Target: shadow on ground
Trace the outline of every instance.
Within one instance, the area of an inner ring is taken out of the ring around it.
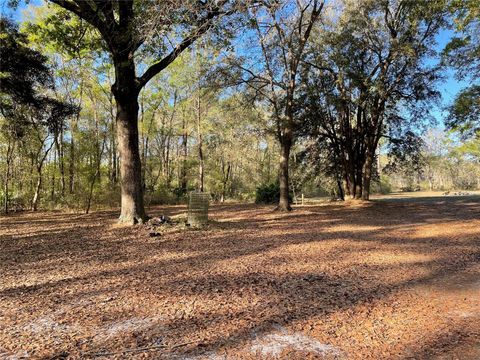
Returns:
[[[480,260],[480,197],[471,197],[419,198],[403,200],[296,207],[292,213],[279,214],[266,207],[233,204],[213,206],[211,216],[215,221],[206,230],[186,231],[151,239],[143,227],[119,227],[115,225],[116,212],[102,212],[89,215],[72,215],[61,213],[24,214],[0,218],[0,272],[3,276],[0,290],[0,353],[19,354],[25,351],[31,356],[47,358],[62,353],[75,358],[94,353],[113,352],[164,344],[166,348],[156,348],[167,358],[222,354],[230,358],[258,358],[259,354],[251,353],[252,342],[280,326],[294,333],[301,333],[340,350],[334,354],[303,354],[286,349],[278,356],[282,358],[329,357],[354,359],[373,358],[428,358],[472,350],[480,332],[475,298]],[[182,206],[150,209],[152,215],[182,213]],[[464,307],[469,317],[444,315]],[[460,293],[448,286],[453,280],[466,286]],[[160,355],[147,352],[153,359]]]

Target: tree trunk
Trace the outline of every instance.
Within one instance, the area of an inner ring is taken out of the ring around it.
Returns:
[[[109,156],[110,168],[110,180],[111,184],[116,184],[118,177],[117,154],[116,139],[115,122],[114,105],[113,96],[111,95],[109,99],[110,109],[111,122],[110,137],[111,135],[110,142],[110,152]]]
[[[57,148],[58,150],[57,146],[54,150],[53,155],[52,177],[51,182],[51,201],[54,202],[55,198],[55,185],[56,179],[55,172],[56,174],[57,152]]]
[[[170,189],[171,187],[171,176],[170,155],[170,148],[171,138],[171,134],[169,134],[167,139],[166,150],[166,157],[165,161],[166,171],[166,185],[167,189]],[[170,128],[171,130],[171,125]]]
[[[342,178],[341,169],[339,172],[339,162],[337,158],[336,148],[333,148],[332,151],[334,157],[335,169],[335,175],[337,184],[338,194],[338,199],[342,200],[343,201],[345,200],[345,196],[344,191],[342,187]]]
[[[7,214],[8,212],[8,204],[9,200],[8,195],[9,190],[8,185],[9,179],[9,175],[8,164],[7,166],[7,170],[4,185],[4,213]]]
[[[70,150],[69,177],[69,193],[72,194],[74,193],[74,182],[75,160],[75,148],[74,135],[76,131],[77,126],[77,122],[73,120],[72,125],[70,140]]]
[[[31,194],[34,190],[34,176],[35,160],[35,156],[32,151],[29,154],[30,158],[29,175],[30,182],[29,180],[29,194]]]
[[[372,173],[373,166],[374,156],[373,157],[374,152],[367,150],[366,159],[364,166],[363,179],[362,201],[363,200],[369,200],[370,193],[370,189]]]
[[[203,146],[201,136],[199,138],[198,157],[199,155],[199,184],[198,189],[200,192],[204,192],[204,163],[203,150]]]
[[[38,205],[40,196],[40,192],[42,183],[42,166],[37,166],[37,182],[36,184],[34,196],[32,200],[32,211],[37,211],[38,209]]]
[[[169,121],[167,134],[166,145],[166,154],[165,158],[166,176],[166,185],[167,189],[171,189],[172,174],[170,154],[171,141],[172,137],[173,121],[176,113],[177,95],[177,90],[175,90],[174,93],[173,106],[173,110],[171,116],[169,117]]]
[[[91,207],[91,203],[93,196],[94,185],[96,180],[96,179],[100,177],[100,168],[101,158],[103,155],[104,150],[107,139],[107,135],[105,135],[99,155],[97,159],[97,162],[96,171],[92,179],[91,178],[89,193],[87,200],[87,206],[85,212],[87,215],[89,212]]]
[[[343,174],[345,185],[345,190],[346,194],[349,199],[354,199],[356,191],[356,180],[355,161],[353,151],[347,149],[341,154],[342,158],[343,168]]]
[[[197,101],[197,124],[198,146],[198,156],[199,162],[198,185],[198,192],[204,192],[204,166],[203,145],[203,141],[201,129],[201,107],[200,92],[198,92]]]
[[[290,211],[291,209],[289,195],[289,157],[292,143],[291,136],[289,136],[290,132],[288,130],[281,140],[280,145],[280,152],[279,175],[279,181],[280,193],[279,202],[276,211]]]
[[[344,191],[343,191],[341,179],[337,177],[337,181],[338,195],[338,199],[344,201],[345,199]]]
[[[136,95],[129,98],[117,97],[117,114],[116,118],[118,147],[120,155],[121,198],[121,212],[119,222],[132,224],[137,223],[144,223],[146,216],[144,208],[141,169],[141,164],[139,151],[138,122],[138,101]]]
[[[346,194],[349,199],[354,199],[355,197],[356,192],[355,177],[355,172],[354,170],[351,166],[347,169],[345,169],[344,179],[345,185],[345,190]]]
[[[356,165],[356,169],[355,184],[355,199],[362,199],[363,183],[363,165],[365,165],[359,161],[361,160],[359,160]]]
[[[343,183],[344,183],[345,195],[346,197],[351,198],[351,193],[347,175],[345,173]]]
[[[142,189],[145,193],[146,189],[146,154],[145,135],[146,127],[144,123],[144,100],[142,95],[140,102],[140,113],[139,122],[140,120],[142,130],[140,136],[140,141],[141,147],[139,151],[140,151],[141,157],[141,171],[142,185]]]
[[[7,167],[4,185],[4,213],[7,214],[8,212],[8,204],[9,200],[8,195],[9,190],[8,186],[9,180],[9,165],[7,160]]]
[[[188,133],[186,121],[185,117],[184,115],[182,122],[183,129],[182,140],[182,155],[181,178],[181,182],[180,187],[182,191],[182,193],[186,193],[188,184],[187,183],[187,169],[188,147]]]
[[[101,182],[101,158],[102,156],[100,146],[100,137],[99,122],[97,108],[97,104],[96,100],[94,96],[92,96],[93,109],[93,113],[95,129],[95,152],[94,156],[95,162],[95,172],[98,173],[98,177],[96,174],[95,178],[97,178],[99,183]]]
[[[370,194],[371,180],[373,171],[373,167],[375,159],[375,155],[378,144],[380,137],[378,133],[374,138],[367,142],[364,161],[363,174],[362,199],[363,200],[369,200]],[[375,124],[377,124],[379,118],[377,115],[377,119]]]
[[[145,213],[143,196],[142,181],[142,173],[139,149],[139,141],[138,120],[139,104],[138,100],[140,89],[137,85],[135,71],[135,65],[133,59],[133,53],[126,51],[122,48],[122,51],[114,52],[113,56],[115,67],[115,82],[112,87],[112,92],[116,101],[117,142],[120,158],[121,205],[121,213],[119,218],[119,222],[128,224],[143,223],[147,217]],[[125,45],[132,44],[127,41]]]
[[[73,194],[75,190],[75,158],[75,136],[78,129],[78,124],[80,120],[80,116],[81,112],[79,110],[74,120],[73,118],[71,124],[70,145],[69,143],[70,151],[69,177],[69,194]],[[79,93],[80,91],[79,100],[79,107],[81,108],[83,101],[83,80],[81,80],[80,83]]]
[[[7,152],[6,163],[6,170],[4,186],[4,211],[6,215],[8,213],[9,193],[10,168],[11,160],[11,155],[13,154],[14,144],[15,146],[14,142],[13,145],[9,139],[8,142]]]
[[[231,169],[231,163],[229,162],[227,162],[227,167],[225,172],[225,164],[223,159],[223,157],[221,161],[222,167],[222,176],[223,174],[222,183],[222,189],[221,200],[220,198],[221,203],[224,203],[226,198],[227,186],[228,181],[229,181]]]
[[[204,191],[204,163],[203,148],[203,144],[201,135],[199,135],[198,154],[199,161],[198,188],[199,191],[202,192]]]
[[[65,180],[64,159],[64,155],[63,134],[63,128],[61,128],[60,131],[59,135],[55,139],[59,162],[60,177],[61,189],[61,197],[63,197],[65,193],[66,184]]]
[[[35,156],[36,162],[37,179],[37,183],[35,188],[35,192],[32,201],[32,211],[37,211],[40,197],[40,192],[42,184],[42,171],[44,163],[50,151],[53,147],[55,143],[53,139],[50,144],[46,149],[43,156],[39,157],[44,146],[48,138],[48,136],[42,139],[40,137],[41,144]]]

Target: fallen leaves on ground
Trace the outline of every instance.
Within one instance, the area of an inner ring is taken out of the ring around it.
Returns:
[[[0,218],[0,358],[13,359],[93,358],[242,359],[274,358],[293,359],[384,359],[479,358],[480,332],[480,197],[462,198],[432,198],[345,204],[330,204],[296,207],[292,213],[275,213],[270,207],[236,204],[211,206],[212,223],[204,229],[172,228],[153,238],[145,226],[123,227],[117,226],[114,211],[85,215],[60,213],[24,213]],[[151,215],[183,216],[184,206],[150,208]]]

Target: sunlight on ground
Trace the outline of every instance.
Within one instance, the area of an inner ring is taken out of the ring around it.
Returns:
[[[480,246],[480,198],[465,201],[451,198],[440,204],[433,198],[432,202],[372,202],[362,207],[334,204],[299,207],[289,215],[271,212],[271,207],[233,204],[211,207],[212,223],[206,229],[182,231],[151,238],[144,227],[111,227],[118,215],[113,211],[72,218],[65,214],[19,214],[2,218],[0,267],[3,277],[0,290],[0,357],[28,355],[32,358],[51,357],[66,351],[73,359],[88,354],[156,346],[162,349],[143,354],[150,358],[200,359],[280,357],[284,359],[298,357],[363,359],[371,355],[379,359],[402,357],[434,358],[443,354],[470,355],[480,337],[480,294],[478,250]],[[182,211],[179,207],[150,208],[150,214],[176,214]]]

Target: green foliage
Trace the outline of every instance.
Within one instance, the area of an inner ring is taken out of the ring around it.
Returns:
[[[421,151],[422,162],[415,167],[411,166],[398,166],[392,171],[383,174],[388,180],[393,190],[413,191],[418,189],[434,191],[459,190],[474,190],[480,188],[480,143],[475,139],[463,142],[459,142],[455,133],[450,133],[438,130],[431,130],[423,137],[423,145]]]
[[[385,159],[385,149],[389,150],[393,164],[388,174],[385,160],[378,179],[374,160],[372,192],[386,193],[392,190],[424,188],[440,189],[480,187],[479,177],[480,145],[472,135],[479,131],[479,90],[477,84],[459,94],[450,112],[449,128],[470,137],[460,144],[453,133],[437,140],[440,149],[427,149],[410,131],[426,124],[425,101],[436,97],[434,85],[439,73],[428,59],[435,49],[433,35],[443,23],[442,1],[428,2],[405,2],[366,0],[344,2],[345,7],[337,18],[315,25],[313,41],[306,46],[306,59],[314,65],[301,62],[297,80],[300,86],[294,101],[294,121],[298,125],[290,163],[290,184],[296,195],[327,196],[338,191],[338,182],[344,182],[346,160],[361,164],[355,170],[362,175],[365,144],[375,142],[371,135],[385,136],[384,152],[374,152]],[[74,118],[59,112],[56,126],[21,127],[22,139],[17,141],[10,164],[9,205],[29,207],[35,192],[38,160],[46,155],[42,173],[40,207],[84,210],[90,200],[92,210],[120,205],[119,154],[115,124],[116,104],[110,90],[116,79],[113,66],[98,32],[91,25],[57,6],[32,6],[20,31],[14,26],[3,26],[18,39],[16,47],[23,51],[15,53],[3,31],[0,40],[2,44],[2,102],[9,106],[15,102],[6,96],[5,86],[15,86],[30,81],[34,90],[43,88],[42,96],[53,94],[47,83],[55,84],[55,100],[81,105],[81,111]],[[217,85],[233,79],[217,69],[229,62],[223,56],[225,50],[213,39],[205,36],[144,86],[139,95],[139,143],[146,204],[185,203],[187,194],[197,187],[200,163],[204,166],[206,191],[216,200],[255,200],[261,203],[275,203],[278,199],[278,129],[274,125],[269,99],[243,87],[223,89]],[[451,60],[477,43],[475,8],[471,0],[451,0],[458,21],[457,38],[450,46]],[[163,38],[164,28],[159,29],[156,42],[149,39],[135,51],[135,64],[138,75],[168,50],[170,36]],[[4,130],[0,134],[0,181],[4,184],[10,136]],[[28,120],[35,114],[27,105],[11,106],[12,114]],[[138,1],[134,10],[146,18],[157,16],[145,10],[152,4]],[[261,52],[251,47],[244,60],[261,59]],[[280,61],[274,64],[276,82],[281,82]],[[27,70],[28,62],[41,61],[37,71]],[[425,42],[421,34],[431,19],[432,26]],[[284,107],[283,90],[278,89],[278,106]],[[49,104],[41,118],[47,118],[54,106]],[[0,117],[0,128],[4,129],[9,118]],[[477,63],[469,51],[466,62]],[[349,114],[343,123],[338,121],[341,114]],[[380,113],[380,121],[376,123],[375,110]],[[199,158],[199,147],[203,150],[203,162]],[[341,158],[351,150],[353,157]],[[36,97],[25,92],[22,98]],[[312,145],[311,134],[318,143]],[[135,33],[145,28],[130,29]],[[220,77],[223,81],[209,81]]]
[[[480,2],[477,0],[450,0],[448,7],[453,17],[454,28],[456,32],[450,41],[446,46],[442,53],[442,59],[444,63],[456,69],[458,78],[470,78],[474,79],[480,75]]]
[[[373,182],[372,185],[372,193],[387,194],[391,193],[392,191],[392,184],[390,183],[390,179],[388,175],[382,174],[378,180]]]
[[[53,84],[52,78],[46,62],[47,58],[38,52],[30,48],[26,36],[20,33],[16,24],[5,18],[1,18],[0,21],[0,92],[0,106],[1,114],[11,122],[17,124],[13,132],[18,133],[21,123],[29,122],[20,107],[33,107],[40,109],[42,105],[42,97],[39,93],[40,89],[52,88]]]
[[[278,203],[280,195],[280,190],[278,181],[273,183],[265,184],[260,185],[256,190],[255,199],[255,203],[260,204],[269,204]]]
[[[30,42],[34,43],[41,44],[47,52],[61,52],[69,59],[99,56],[103,49],[100,36],[90,24],[67,11],[55,5],[49,6],[35,6],[31,5],[29,9],[29,15],[32,21],[23,23],[23,32],[27,34]]]
[[[158,187],[152,192],[148,192],[145,197],[145,201],[146,205],[157,205],[178,204],[182,204],[186,203],[187,195],[189,191],[193,191],[193,188],[188,189],[187,191],[183,191],[179,187],[172,190],[168,188],[164,185],[162,185]]]
[[[451,129],[460,132],[464,138],[472,137],[476,137],[480,138],[480,85],[473,85],[459,92],[455,98],[454,102],[450,108],[449,117],[446,122],[447,126]]]

